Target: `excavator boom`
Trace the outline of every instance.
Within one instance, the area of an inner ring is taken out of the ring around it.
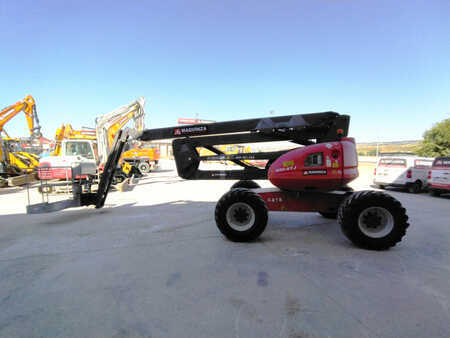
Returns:
[[[142,97],[126,105],[124,105],[116,109],[111,112],[98,117],[96,120],[96,128],[99,150],[100,163],[106,163],[107,158],[114,142],[115,137],[120,129],[121,131],[130,120],[133,120],[135,130],[141,132],[144,128],[144,119],[145,113],[144,108],[145,102],[145,98]]]
[[[40,127],[34,98],[30,95],[27,95],[23,100],[16,102],[16,103],[5,108],[0,112],[0,133],[3,131],[4,127],[10,120],[23,111],[26,118],[29,131],[31,137],[41,137]]]
[[[38,116],[37,114],[35,100],[31,95],[27,95],[23,100],[19,101],[14,104],[7,107],[0,111],[0,175],[4,178],[31,171],[36,165],[35,158],[25,152],[18,152],[9,150],[10,147],[2,139],[2,133],[9,137],[4,128],[6,124],[23,111],[25,116],[30,136],[32,141],[38,140],[40,144],[41,133]]]

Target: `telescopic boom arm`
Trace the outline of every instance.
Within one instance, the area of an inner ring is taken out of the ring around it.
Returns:
[[[308,145],[325,142],[337,141],[348,134],[350,117],[333,112],[325,112],[321,113],[290,115],[285,116],[221,122],[209,124],[180,126],[145,130],[137,137],[138,140],[145,141],[168,139],[173,139],[172,144],[178,173],[181,178],[190,179],[267,179],[267,169],[262,169],[246,164],[242,160],[262,159],[272,161],[282,155],[284,151],[227,155],[214,147],[215,145],[280,141],[289,141],[301,145]],[[94,199],[97,209],[103,206],[116,168],[125,144],[130,136],[121,129],[117,134],[106,164],[99,186],[97,195]],[[198,170],[201,161],[219,160],[229,160],[241,166],[243,170]],[[203,147],[215,153],[213,156],[200,156],[196,148]]]

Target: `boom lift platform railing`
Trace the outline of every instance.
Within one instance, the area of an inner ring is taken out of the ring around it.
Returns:
[[[85,201],[86,196],[91,196],[91,188],[94,183],[91,178],[95,171],[93,171],[91,166],[87,166],[82,163],[72,166],[54,166],[51,170],[59,170],[65,173],[66,177],[64,181],[50,179],[46,179],[46,172],[51,168],[45,167],[39,167],[35,168],[35,175],[42,178],[37,182],[28,182],[27,187],[27,205],[26,210],[28,214],[35,214],[52,212],[75,207],[79,207],[87,204]],[[56,194],[57,201],[50,202],[49,195]],[[31,189],[35,187],[38,193],[33,197]],[[41,203],[31,203],[32,200],[36,200],[37,197],[41,199]],[[65,196],[65,200],[60,198]]]

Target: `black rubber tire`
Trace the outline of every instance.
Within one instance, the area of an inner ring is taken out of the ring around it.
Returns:
[[[252,189],[256,189],[260,188],[260,185],[257,183],[251,180],[240,180],[231,186],[230,190],[231,190],[239,188]]]
[[[138,168],[141,173],[145,174],[151,172],[151,168],[150,164],[149,164],[145,162],[141,162],[138,164]]]
[[[413,183],[408,185],[407,190],[408,188],[408,192],[416,194],[420,192],[421,192],[422,188],[422,183],[419,181],[417,181]]]
[[[329,219],[336,219],[338,214],[337,210],[336,212],[317,212],[323,217]]]
[[[221,233],[226,236],[230,240],[236,242],[246,242],[253,241],[261,235],[267,226],[268,214],[268,209],[263,199],[257,194],[248,189],[238,188],[229,191],[223,195],[216,205],[215,212],[215,218],[216,224]],[[255,217],[253,224],[249,229],[242,231],[235,230],[228,222],[227,217],[227,212],[232,205],[239,202],[245,204],[252,209]]]
[[[402,206],[400,202],[391,196],[382,192],[372,191],[360,191],[353,194],[343,201],[339,208],[338,215],[338,221],[345,236],[358,247],[373,250],[386,250],[400,242],[405,234],[408,227],[409,227],[408,218],[406,211]],[[361,231],[358,220],[361,213],[369,207],[381,207],[388,211],[393,218],[393,227],[391,231],[383,237],[377,238],[368,236]]]

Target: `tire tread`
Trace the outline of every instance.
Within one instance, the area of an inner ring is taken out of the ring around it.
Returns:
[[[268,209],[263,199],[257,194],[245,188],[236,188],[225,193],[216,204],[215,213],[215,218],[216,224],[222,234],[232,241],[239,242],[246,242],[254,240],[259,237],[266,228],[268,217]],[[226,220],[225,214],[228,206],[238,201],[249,203],[254,209],[256,216],[255,224],[251,229],[242,232],[238,232],[229,226]]]
[[[357,246],[374,250],[385,250],[398,244],[405,235],[406,231],[409,226],[408,219],[405,208],[403,208],[400,202],[393,197],[383,192],[370,191],[360,191],[349,196],[340,206],[338,212],[338,221],[345,236]],[[357,222],[360,209],[366,206],[380,205],[389,209],[394,219],[394,228],[390,234],[382,238],[376,239],[370,238],[364,235],[359,229]]]

